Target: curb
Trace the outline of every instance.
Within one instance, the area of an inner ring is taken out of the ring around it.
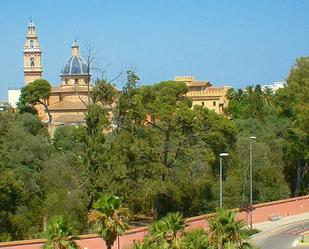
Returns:
[[[282,229],[288,226],[293,225],[307,221],[309,221],[309,218],[305,218],[307,219],[292,222],[287,224],[282,225],[279,227],[277,227],[273,229],[267,231],[263,231],[258,233],[251,236],[250,235],[250,239],[251,237],[252,239],[263,235],[268,233],[272,233]],[[309,246],[309,243],[307,243],[308,244]]]

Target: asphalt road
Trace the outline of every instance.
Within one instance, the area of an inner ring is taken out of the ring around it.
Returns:
[[[299,239],[302,232],[309,231],[309,220],[306,220],[301,222],[285,226],[281,228],[271,232],[258,235],[252,238],[253,242],[262,249],[285,249],[300,248],[304,249],[305,248],[309,249],[309,246],[296,246],[295,240],[296,241]]]

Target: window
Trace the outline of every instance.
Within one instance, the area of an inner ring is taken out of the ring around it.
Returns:
[[[30,58],[30,63],[31,67],[34,67],[35,66],[35,62],[33,57]]]
[[[65,84],[68,84],[68,79],[65,79]]]
[[[220,114],[223,113],[224,104],[220,103],[219,106],[219,112]]]
[[[78,84],[78,79],[75,79],[74,83],[77,84]]]
[[[216,106],[216,101],[213,101],[213,106]]]
[[[30,40],[30,48],[34,48],[34,44],[33,40]]]
[[[204,104],[206,103],[202,102],[202,106],[204,106]]]

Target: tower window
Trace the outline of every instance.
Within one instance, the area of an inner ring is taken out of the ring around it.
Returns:
[[[30,40],[30,48],[34,48],[34,44],[33,40]]]
[[[75,79],[74,83],[77,84],[78,84],[78,79]]]
[[[65,79],[65,84],[68,84],[68,79]]]
[[[203,107],[205,103],[204,102],[200,103],[202,104]]]
[[[31,67],[34,67],[35,65],[35,61],[33,57],[30,58],[30,63]]]
[[[213,106],[216,106],[216,101],[213,101]]]

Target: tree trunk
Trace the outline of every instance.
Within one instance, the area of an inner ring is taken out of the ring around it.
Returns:
[[[88,108],[90,105],[90,69],[88,69],[87,82],[87,88],[88,102]]]
[[[300,189],[303,178],[305,174],[305,169],[306,168],[302,167],[302,163],[299,161],[297,161],[297,165],[296,180],[294,194],[295,198],[297,195],[298,197],[300,193]]]
[[[48,126],[49,128],[52,122],[52,114],[51,116],[50,112],[48,108],[48,105],[42,101],[38,102],[44,106],[44,109],[48,116]]]
[[[165,134],[164,150],[163,153],[164,153],[163,158],[164,161],[163,162],[166,167],[168,167],[168,154],[169,150],[170,134],[170,129],[168,129]]]
[[[108,240],[105,241],[107,249],[112,249],[112,247],[114,243],[114,241]]]

